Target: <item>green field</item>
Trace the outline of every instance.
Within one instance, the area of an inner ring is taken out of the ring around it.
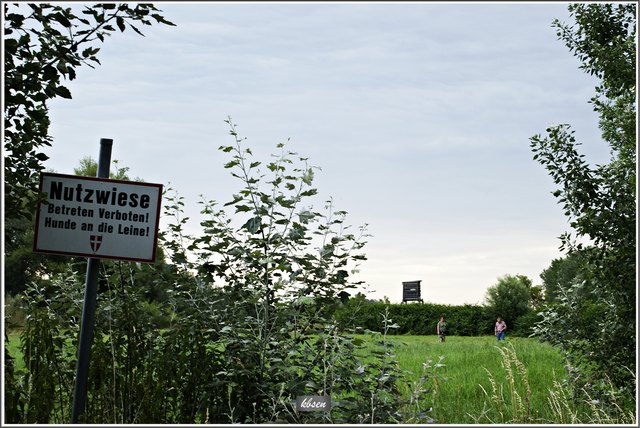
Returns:
[[[393,344],[400,367],[412,373],[407,380],[417,380],[426,361],[431,358],[433,364],[439,363],[444,365],[436,369],[436,373],[446,379],[439,382],[434,405],[436,423],[447,424],[505,422],[513,420],[548,422],[552,418],[549,407],[549,391],[553,386],[554,376],[561,381],[564,371],[563,361],[556,349],[532,339],[524,338],[510,338],[499,344],[493,336],[481,337],[448,337],[445,343],[439,343],[435,336],[388,336],[389,341]],[[510,358],[503,358],[500,348],[507,351],[513,351],[526,370],[526,375],[518,370],[513,361],[506,365],[512,368],[513,375],[510,379],[502,363]],[[495,382],[497,394],[493,394],[491,376]],[[519,405],[517,395],[522,399],[522,406]],[[484,413],[485,417],[476,421]],[[527,383],[531,392],[527,392]]]
[[[24,368],[24,363],[20,349],[20,330],[12,330],[7,333],[8,341],[4,342],[7,349],[10,355],[14,358],[15,370],[18,370]]]
[[[560,381],[564,371],[562,359],[557,351],[549,346],[528,338],[508,338],[506,342],[497,343],[494,337],[448,337],[445,343],[439,343],[435,336],[387,336],[387,340],[393,347],[400,369],[407,372],[404,381],[400,382],[400,389],[409,397],[412,383],[420,378],[424,363],[431,359],[432,365],[443,364],[434,370],[440,379],[437,383],[431,380],[427,383],[437,389],[432,402],[426,403],[434,409],[429,414],[439,424],[503,423],[514,421],[536,423],[547,423],[552,421],[548,399],[550,390],[553,386],[554,374]],[[19,332],[9,334],[8,349],[16,359],[16,370],[24,366],[19,350]],[[510,378],[503,365],[508,359],[501,351],[515,352],[515,356],[526,369],[526,375],[511,363],[514,375]],[[382,336],[361,336],[369,342]],[[493,394],[492,379],[495,383],[497,394]],[[523,402],[520,406],[517,401],[518,395]],[[530,395],[525,385],[529,385]]]

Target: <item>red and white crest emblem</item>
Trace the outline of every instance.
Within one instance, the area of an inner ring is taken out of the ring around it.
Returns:
[[[90,235],[90,244],[92,249],[94,253],[97,252],[101,245],[102,241],[102,235]]]

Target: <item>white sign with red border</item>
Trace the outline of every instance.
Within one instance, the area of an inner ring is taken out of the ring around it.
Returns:
[[[38,204],[33,251],[38,252],[87,257],[147,262],[155,262],[162,193],[162,184],[157,184],[50,173],[41,173],[40,192],[46,195],[46,201]]]

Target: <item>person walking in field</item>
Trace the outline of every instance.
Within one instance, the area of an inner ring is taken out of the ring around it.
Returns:
[[[443,342],[445,341],[446,331],[446,325],[445,316],[441,314],[439,322],[437,324],[437,333],[439,337],[439,342]]]
[[[504,342],[505,338],[505,332],[507,328],[507,326],[504,320],[500,317],[498,317],[495,326],[495,334],[497,338],[498,341],[503,340]]]

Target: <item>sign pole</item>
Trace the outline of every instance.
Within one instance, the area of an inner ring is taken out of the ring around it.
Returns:
[[[88,258],[85,289],[85,296],[80,331],[78,350],[78,358],[76,368],[76,379],[74,393],[72,415],[71,423],[78,423],[79,415],[84,412],[86,402],[88,373],[93,336],[94,318],[96,306],[98,276],[100,264],[100,258]],[[99,155],[97,177],[100,178],[109,178],[110,162],[113,139],[100,139],[100,151]]]

